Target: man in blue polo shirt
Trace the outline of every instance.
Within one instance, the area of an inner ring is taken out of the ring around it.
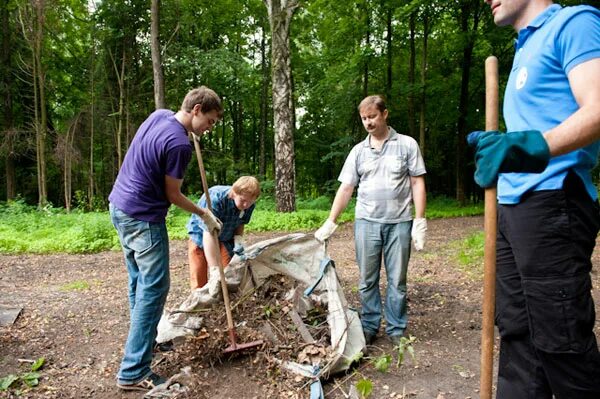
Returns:
[[[214,91],[203,86],[188,92],[178,113],[163,109],[155,111],[141,124],[127,152],[109,198],[111,219],[118,233],[123,250],[128,274],[128,290],[130,309],[130,327],[123,358],[117,376],[117,386],[124,390],[148,390],[166,380],[151,371],[152,352],[158,325],[169,289],[169,245],[165,220],[169,206],[173,204],[200,217],[211,230],[220,230],[220,222],[209,210],[198,207],[180,192],[185,170],[192,156],[192,148],[188,138],[188,132],[200,134],[210,130],[221,117],[223,110],[220,98]]]
[[[504,116],[508,133],[486,132],[479,135],[476,151],[475,181],[484,188],[498,184],[498,229],[497,242],[496,321],[501,339],[498,375],[497,397],[515,399],[526,398],[547,399],[554,398],[600,399],[600,356],[594,332],[595,314],[591,290],[591,256],[600,225],[598,196],[590,174],[598,159],[600,131],[600,11],[590,6],[562,7],[547,0],[487,0],[497,26],[512,25],[518,33],[515,56],[504,98]]]
[[[220,274],[217,266],[226,267],[235,253],[242,256],[244,249],[244,226],[249,223],[255,207],[255,203],[260,194],[260,186],[258,180],[252,176],[242,176],[236,180],[232,186],[214,186],[208,189],[213,213],[222,223],[222,227],[218,237],[219,248],[217,248],[204,221],[195,214],[191,216],[187,226],[189,236],[188,253],[190,276],[190,286],[191,290],[202,287],[207,283],[209,271],[211,279],[215,283],[211,290],[220,290],[219,280]],[[198,207],[206,207],[206,193],[204,193],[198,202]],[[219,252],[221,261],[217,261]]]

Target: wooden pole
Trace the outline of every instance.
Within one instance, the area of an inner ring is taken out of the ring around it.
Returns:
[[[235,331],[231,309],[229,295],[227,286],[219,248],[220,246],[217,233],[213,231],[211,237],[217,249],[218,266],[220,275],[220,279],[225,308],[229,332],[231,342],[234,347],[236,346],[236,340]],[[206,200],[207,207],[212,213],[212,205],[210,197],[208,185],[199,142],[199,137],[192,133],[192,135],[201,177],[202,185]]]
[[[485,189],[484,227],[485,235],[484,258],[483,298],[482,313],[481,371],[480,382],[480,399],[492,399],[493,359],[494,335],[495,293],[496,265],[497,208],[497,190],[495,186]],[[490,55],[485,62],[486,92],[486,107],[485,112],[486,118],[485,131],[498,130],[498,61],[496,57]]]

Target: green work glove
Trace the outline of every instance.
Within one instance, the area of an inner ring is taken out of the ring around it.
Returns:
[[[545,170],[550,158],[549,148],[543,136],[539,131],[532,130],[503,133],[497,131],[475,132],[469,135],[470,142],[476,141],[476,150],[475,155],[476,169],[474,177],[477,184],[483,188],[491,187],[496,183],[499,173],[514,172],[539,173]]]

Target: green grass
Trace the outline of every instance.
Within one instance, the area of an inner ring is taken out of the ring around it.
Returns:
[[[445,197],[433,197],[435,198],[428,199],[426,213],[428,219],[447,218],[456,217],[475,216],[483,214],[483,203],[473,204],[462,206],[456,200]]]
[[[484,248],[485,237],[483,232],[477,232],[470,235],[466,238],[458,241],[454,244],[457,252],[457,262],[460,269],[470,277],[474,279],[480,279],[483,275],[483,270]]]
[[[91,287],[90,286],[89,282],[82,280],[77,280],[79,281],[75,281],[62,285],[59,289],[59,290],[64,292],[77,291],[82,291],[87,290]]]
[[[120,250],[119,240],[111,223],[108,212],[78,212],[66,213],[64,209],[48,207],[40,211],[19,201],[0,203],[0,253],[14,254],[19,253],[91,253],[107,250]],[[297,199],[297,211],[289,213],[277,213],[274,198],[263,196],[259,200],[250,223],[246,228],[247,232],[275,231],[279,232],[310,231],[317,229],[327,218],[331,204],[331,198]],[[460,207],[456,201],[444,198],[434,198],[429,200],[427,210],[427,218],[441,218],[476,215],[483,213],[482,205]],[[186,225],[190,215],[176,207],[171,207],[167,219],[167,227],[171,239],[187,239]],[[354,220],[354,199],[338,219],[338,224]]]

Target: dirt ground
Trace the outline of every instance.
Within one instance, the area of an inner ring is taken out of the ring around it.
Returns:
[[[115,378],[128,328],[128,308],[126,290],[126,273],[121,252],[105,252],[91,255],[44,255],[0,256],[0,306],[16,306],[24,308],[13,326],[0,327],[0,377],[26,372],[32,361],[44,356],[46,363],[40,371],[42,376],[37,387],[20,392],[18,397],[30,398],[140,398],[141,393],[124,393],[115,387]],[[345,398],[353,384],[364,378],[374,383],[371,398],[431,398],[442,399],[479,397],[479,353],[481,318],[481,279],[459,267],[456,257],[457,241],[482,228],[482,217],[430,220],[426,250],[413,254],[409,268],[409,326],[406,334],[416,337],[414,361],[408,356],[400,366],[396,366],[397,353],[382,332],[369,351],[369,357],[347,373],[324,382],[325,398]],[[261,352],[235,358],[207,361],[201,353],[189,353],[190,345],[179,345],[174,351],[156,354],[154,368],[165,376],[176,374],[185,363],[191,365],[196,384],[190,398],[309,398],[309,387],[300,388],[267,366]],[[358,308],[356,289],[358,273],[355,263],[352,224],[338,228],[328,248],[350,304]],[[171,241],[171,288],[166,307],[175,308],[188,296],[188,285],[186,241]],[[370,359],[386,354],[393,355],[392,365],[387,372],[377,371]],[[270,234],[248,234],[247,240],[251,243],[278,236]],[[17,397],[13,390],[0,393],[0,398]],[[597,250],[594,256],[595,270],[600,266]],[[594,285],[598,286],[598,273],[593,272]],[[596,304],[600,303],[598,292],[594,289]]]

